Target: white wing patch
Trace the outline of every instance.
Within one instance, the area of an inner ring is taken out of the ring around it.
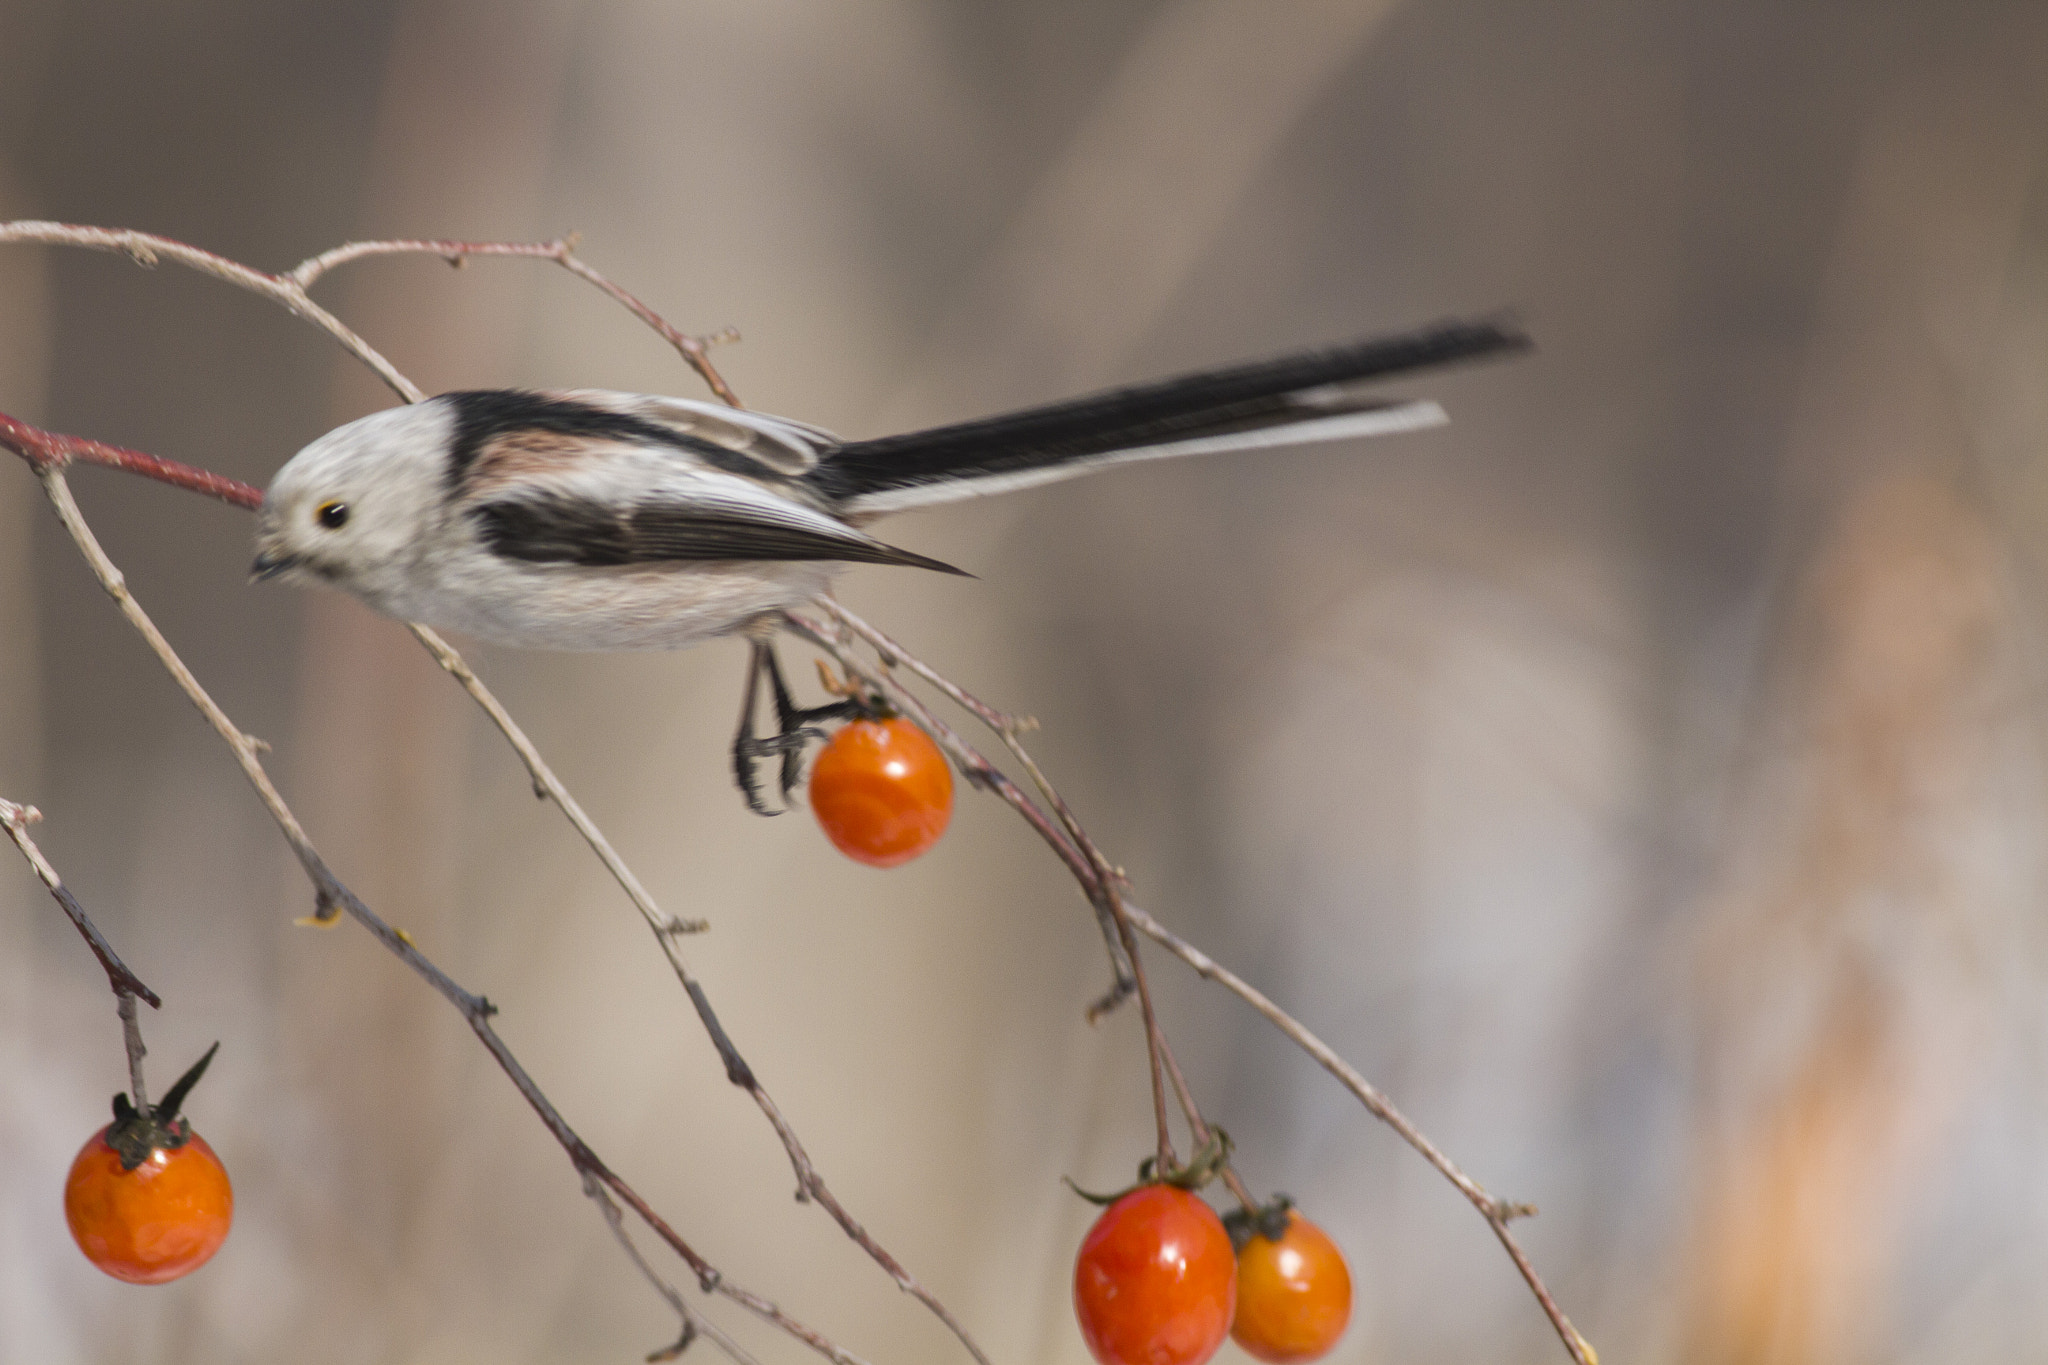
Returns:
[[[832,433],[798,422],[715,403],[601,390],[561,391],[562,398],[635,417],[699,440],[707,441],[757,461],[768,471],[790,478],[799,477],[817,466],[823,451],[840,442]]]

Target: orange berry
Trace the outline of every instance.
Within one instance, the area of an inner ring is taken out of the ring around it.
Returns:
[[[1231,1335],[1238,1344],[1257,1359],[1279,1365],[1316,1360],[1331,1349],[1345,1330],[1352,1311],[1352,1286],[1346,1261],[1337,1246],[1317,1225],[1289,1209],[1285,1233],[1276,1241],[1253,1232],[1237,1253],[1238,1299]]]
[[[121,1153],[107,1142],[108,1129],[102,1129],[85,1144],[73,1163],[63,1191],[66,1217],[74,1239],[87,1257],[106,1274],[131,1283],[156,1284],[180,1278],[210,1260],[226,1238],[233,1214],[233,1192],[223,1165],[204,1139],[193,1133],[176,1147],[154,1147],[134,1170],[124,1170]]]
[[[935,844],[949,824],[953,793],[952,775],[944,756],[922,730],[905,719],[857,720],[842,727],[817,756],[809,782],[809,801],[820,824],[836,847],[853,859],[877,867],[894,867],[920,856]]]

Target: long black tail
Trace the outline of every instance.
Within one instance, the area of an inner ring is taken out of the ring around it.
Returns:
[[[1052,481],[1110,463],[1359,436],[1429,426],[1444,419],[1434,404],[1400,402],[1358,394],[1354,387],[1368,381],[1526,349],[1530,340],[1511,322],[1445,322],[1417,331],[1121,389],[1016,413],[835,447],[807,478],[846,514],[879,513]]]

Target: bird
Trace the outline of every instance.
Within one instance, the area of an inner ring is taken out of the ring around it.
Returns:
[[[1273,448],[1418,430],[1447,420],[1438,404],[1374,395],[1368,382],[1527,349],[1530,340],[1511,319],[1480,319],[1431,326],[1103,392],[987,418],[874,439],[844,440],[814,425],[715,403],[593,389],[458,391],[362,417],[313,440],[277,470],[258,510],[254,579],[342,589],[385,615],[516,647],[571,651],[668,650],[748,630],[827,591],[835,574],[852,564],[891,565],[959,575],[960,568],[877,539],[867,528],[882,515],[1035,486],[1135,461]],[[786,797],[808,720],[834,708],[796,711],[758,629],[735,765],[750,807],[760,810],[751,763],[782,755]],[[780,735],[756,740],[750,724],[755,679],[765,668],[774,682]]]

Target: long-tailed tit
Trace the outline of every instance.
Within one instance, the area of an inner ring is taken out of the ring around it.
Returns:
[[[1435,403],[1395,401],[1358,392],[1362,382],[1526,347],[1525,337],[1508,324],[1457,323],[1138,386],[987,419],[880,439],[848,441],[801,423],[702,402],[589,390],[549,393],[503,390],[459,392],[356,420],[310,443],[277,472],[259,515],[255,577],[342,587],[385,614],[516,646],[564,650],[672,649],[728,632],[817,596],[846,564],[869,563],[961,571],[874,538],[864,527],[881,514],[1050,482],[1123,462],[1326,441],[1412,430],[1445,420]],[[791,752],[770,741],[752,756]],[[776,688],[786,735],[792,713]]]

